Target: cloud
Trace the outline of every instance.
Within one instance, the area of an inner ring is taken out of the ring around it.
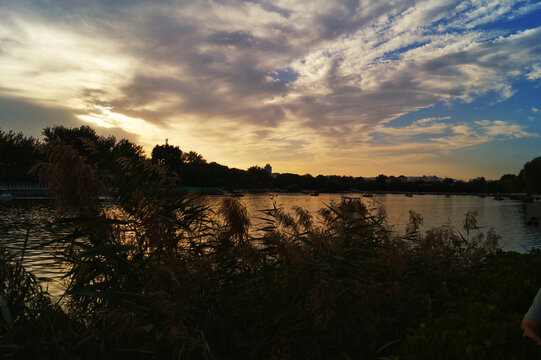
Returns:
[[[440,134],[445,132],[449,129],[449,125],[441,123],[436,123],[425,125],[423,125],[427,123],[416,123],[411,125],[403,127],[398,128],[394,127],[389,127],[381,126],[375,129],[373,133],[385,134],[395,136],[409,136],[423,134]]]
[[[420,119],[413,122],[416,124],[425,124],[437,121],[451,120],[451,116],[446,116],[444,117],[431,117]]]
[[[22,131],[27,135],[39,137],[43,128],[47,126],[52,126],[56,124],[65,124],[68,126],[79,126],[80,124],[75,115],[69,108],[47,106],[15,98],[4,97],[0,96],[0,127],[4,130]]]
[[[537,65],[533,65],[531,68],[530,72],[528,73],[527,78],[530,80],[534,80],[541,79],[541,66]]]
[[[400,128],[391,122],[404,115],[440,103],[471,102],[483,95],[495,93],[495,101],[504,101],[516,95],[515,80],[535,81],[541,77],[541,28],[507,30],[493,25],[537,11],[539,3],[528,1],[496,1],[458,2],[447,0],[411,2],[351,1],[336,2],[322,1],[185,1],[181,2],[113,1],[76,2],[63,0],[50,7],[31,0],[5,2],[0,22],[0,95],[48,107],[65,109],[78,119],[102,126],[115,126],[130,133],[141,131],[141,141],[149,146],[166,137],[222,162],[235,161],[237,166],[250,164],[260,158],[283,163],[297,157],[301,161],[351,161],[361,153],[391,158],[397,156],[428,156],[487,142],[529,136],[530,132],[523,125],[506,122],[468,123],[437,116],[421,119]]]
[[[539,134],[527,131],[524,125],[498,120],[483,120],[470,123],[461,122],[455,123],[430,123],[424,126],[421,118],[420,126],[418,120],[407,126],[395,128],[378,128],[373,132],[392,136],[388,138],[379,138],[375,141],[370,141],[363,150],[364,155],[372,157],[400,156],[409,155],[405,158],[412,160],[417,160],[436,157],[448,154],[453,151],[496,141],[504,141],[510,139],[529,138],[538,138]],[[444,120],[450,120],[447,116]]]
[[[534,137],[538,137],[539,135],[535,133],[530,133],[525,130],[523,126],[506,122],[504,121],[497,120],[490,122],[482,123],[482,128],[485,133],[489,136],[493,137],[497,137],[501,136],[511,138]]]

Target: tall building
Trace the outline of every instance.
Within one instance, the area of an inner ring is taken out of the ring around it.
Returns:
[[[265,165],[264,170],[268,172],[269,175],[272,175],[272,166],[271,168],[270,164],[266,164],[266,167]]]

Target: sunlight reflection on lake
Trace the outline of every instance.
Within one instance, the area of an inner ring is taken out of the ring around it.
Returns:
[[[507,199],[496,201],[492,197],[464,196],[456,195],[448,197],[440,195],[415,195],[411,197],[407,197],[402,194],[378,194],[372,199],[363,197],[363,202],[370,206],[383,207],[388,216],[388,221],[394,231],[404,233],[409,217],[409,209],[418,213],[424,218],[424,223],[421,229],[425,230],[446,224],[450,225],[461,231],[465,213],[470,210],[476,210],[478,214],[478,224],[485,231],[492,226],[501,237],[500,246],[505,250],[525,252],[535,247],[541,247],[541,227],[526,226],[524,202]],[[259,210],[271,208],[274,202],[289,212],[293,206],[299,206],[316,215],[318,210],[334,201],[339,202],[344,194],[321,194],[317,197],[308,195],[290,194],[279,194],[272,197],[267,194],[246,194],[241,200],[245,204],[252,219],[252,225],[256,227],[262,224],[260,220],[256,219]],[[210,196],[206,198],[212,206],[218,204],[221,197],[217,196]],[[350,197],[362,197],[362,194],[346,194]]]
[[[506,199],[497,202],[492,197],[464,196],[416,195],[412,197],[396,194],[378,194],[373,199],[363,198],[364,202],[377,208],[382,207],[386,210],[392,229],[403,234],[411,210],[421,214],[424,220],[422,231],[448,223],[461,231],[464,214],[470,210],[476,210],[478,214],[478,226],[486,226],[483,231],[491,227],[502,237],[500,244],[503,249],[524,252],[534,247],[541,247],[541,227],[526,226],[524,202]],[[0,241],[15,257],[19,259],[28,230],[28,245],[23,262],[26,268],[37,276],[53,295],[60,295],[62,291],[61,277],[64,271],[59,264],[54,261],[54,248],[49,245],[41,246],[54,239],[47,224],[54,219],[54,213],[48,201],[13,200],[0,202]],[[272,196],[268,194],[246,194],[241,200],[246,206],[252,221],[252,229],[260,228],[263,224],[260,210],[272,208],[274,202],[289,212],[293,206],[299,206],[316,215],[317,211],[333,201],[339,202],[343,194],[321,194],[317,197],[301,194],[280,194]],[[211,207],[217,207],[222,196],[206,196],[202,198]],[[351,197],[360,197],[360,194],[347,194]]]

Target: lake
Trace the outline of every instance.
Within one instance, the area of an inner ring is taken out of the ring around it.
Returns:
[[[389,223],[394,231],[403,233],[409,218],[409,209],[422,215],[424,222],[422,231],[448,223],[461,231],[465,212],[475,209],[478,213],[478,226],[486,226],[483,230],[493,227],[502,238],[499,245],[505,250],[526,252],[535,247],[541,247],[541,227],[527,226],[525,219],[525,205],[522,201],[506,199],[497,201],[490,197],[467,196],[415,195],[408,197],[401,194],[377,194],[374,199],[363,198],[363,202],[375,207],[383,207],[387,213]],[[39,246],[53,239],[46,225],[55,218],[49,201],[39,200],[13,200],[9,201],[0,201],[0,240],[14,255],[20,258],[25,240],[28,234],[28,243],[23,262],[27,269],[32,272],[48,286],[51,293],[57,295],[62,292],[61,277],[64,271],[53,259],[54,249],[50,246]],[[343,194],[321,194],[317,197],[303,194],[280,194],[272,196],[268,194],[247,194],[239,199],[245,204],[252,219],[252,224],[255,229],[261,221],[257,219],[259,210],[271,208],[274,202],[288,211],[294,206],[300,206],[314,214],[328,203],[340,201]],[[211,207],[217,205],[222,197],[218,196],[207,196],[203,198]],[[359,194],[346,194],[350,197],[359,197]]]

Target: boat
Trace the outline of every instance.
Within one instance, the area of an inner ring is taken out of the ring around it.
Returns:
[[[313,191],[315,192],[312,192],[308,195],[313,196],[319,196],[319,192],[317,191]]]
[[[413,194],[411,193],[406,193],[405,196],[408,197],[413,197]]]
[[[374,198],[374,195],[369,193],[367,193],[363,195],[363,197],[368,198]]]
[[[526,205],[526,207],[525,212],[527,225],[532,226],[539,226],[541,223],[541,201],[535,201],[533,202],[524,204]]]
[[[13,195],[12,194],[8,192],[3,192],[5,193],[0,194],[0,199],[3,200],[8,200],[13,198]]]

